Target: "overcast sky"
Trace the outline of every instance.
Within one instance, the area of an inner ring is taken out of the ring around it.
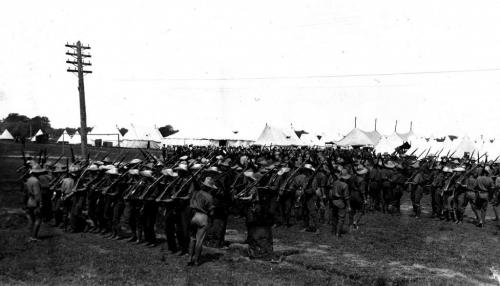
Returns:
[[[332,1],[233,1],[67,1],[11,1],[0,8],[0,119],[12,112],[49,116],[54,127],[79,126],[77,77],[67,71],[65,43],[79,40],[91,46],[92,74],[85,77],[88,125],[104,124],[173,125],[177,128],[207,127],[215,124],[257,136],[266,122],[278,126],[289,126],[327,134],[346,133],[354,126],[354,117],[358,116],[358,128],[373,129],[373,119],[378,117],[378,131],[391,134],[397,118],[399,133],[408,131],[410,121],[414,122],[414,131],[420,134],[439,136],[446,133],[500,137],[500,105],[500,1],[404,1],[400,0]]]

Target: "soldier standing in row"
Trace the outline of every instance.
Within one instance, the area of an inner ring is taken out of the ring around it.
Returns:
[[[345,220],[346,214],[351,211],[350,200],[350,195],[349,186],[347,183],[351,177],[348,173],[346,169],[342,169],[341,173],[337,176],[336,174],[331,174],[328,181],[328,197],[331,211],[332,227],[332,234],[334,234],[339,238],[341,237],[343,225]]]

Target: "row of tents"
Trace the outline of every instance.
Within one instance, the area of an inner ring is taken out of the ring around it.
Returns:
[[[407,133],[395,133],[385,136],[376,131],[365,131],[358,128],[354,128],[342,138],[335,140],[326,137],[305,133],[299,137],[293,128],[279,128],[266,124],[259,136],[255,139],[244,135],[237,131],[212,128],[199,130],[183,130],[164,138],[156,126],[148,128],[131,124],[127,127],[128,132],[122,137],[117,126],[105,128],[104,126],[94,126],[91,132],[87,134],[89,144],[95,146],[110,146],[130,148],[143,148],[160,149],[163,145],[170,146],[188,145],[197,146],[248,146],[252,145],[267,146],[314,146],[323,147],[329,144],[346,148],[367,146],[373,147],[376,153],[385,154],[391,154],[406,141],[411,145],[408,154],[447,155],[454,157],[461,157],[466,153],[487,154],[491,157],[500,155],[500,146],[491,140],[473,140],[467,136],[452,141],[447,135],[442,141],[434,138],[425,138],[418,136],[411,130]],[[66,131],[57,139],[57,143],[81,144],[81,135],[77,132],[71,136]],[[7,129],[0,136],[0,140],[15,140]],[[44,135],[40,129],[30,141],[37,142],[36,138]]]

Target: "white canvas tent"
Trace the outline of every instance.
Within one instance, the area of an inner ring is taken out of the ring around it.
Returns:
[[[220,126],[212,126],[205,128],[198,127],[183,128],[178,132],[162,139],[162,144],[166,145],[183,146],[187,145],[200,146],[244,146],[242,147],[250,146],[253,142],[253,140],[247,137],[236,130],[231,130],[228,128]]]
[[[382,137],[382,135],[376,130],[372,130],[374,131],[363,131],[370,139],[373,143],[373,145],[376,145]]]
[[[69,144],[81,144],[81,136],[79,132],[77,130],[74,135],[69,139]]]
[[[3,133],[0,136],[0,140],[14,140],[14,138],[10,132],[6,129],[5,129]]]
[[[127,127],[128,131],[123,137],[123,139],[121,142],[121,147],[130,148],[146,148],[157,149],[161,148],[161,143],[163,139],[159,131],[156,127],[137,126],[133,124],[131,124]]]
[[[37,135],[38,136],[44,135],[43,134],[43,133],[41,129],[39,129],[35,135],[31,138],[31,142],[36,142]]]
[[[337,145],[342,146],[371,146],[375,145],[374,143],[368,136],[365,132],[360,129],[356,128],[355,128],[349,132],[344,138],[337,142],[336,143]]]
[[[58,138],[57,143],[69,143],[71,138],[69,134],[68,134],[66,130],[64,130],[61,136]]]
[[[305,145],[310,146],[324,146],[325,144],[323,140],[318,139],[318,136],[310,133],[306,133],[308,134],[302,134],[300,138],[300,139]]]
[[[469,136],[465,135],[467,136],[462,137],[462,138],[456,147],[454,151],[455,151],[452,157],[455,158],[462,158],[466,152],[470,154],[475,151],[478,151],[479,148],[476,147],[475,143],[471,140]]]
[[[272,145],[281,146],[290,146],[294,145],[299,146],[305,145],[298,137],[292,129],[286,132],[281,129],[266,124],[263,130],[260,135],[257,139],[254,144],[257,145],[268,146]]]
[[[90,144],[93,146],[96,146],[96,143],[100,141],[103,146],[107,141],[107,144],[111,144],[113,147],[120,146],[121,136],[119,131],[116,126],[110,126],[98,125],[93,127],[92,131],[87,134],[88,142]]]
[[[377,154],[383,154],[387,153],[388,154],[392,154],[395,150],[395,148],[400,145],[397,145],[393,144],[387,137],[382,137],[374,148],[374,149]]]

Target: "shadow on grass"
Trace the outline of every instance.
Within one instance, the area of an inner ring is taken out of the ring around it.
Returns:
[[[200,261],[200,265],[210,262],[212,262],[220,259],[223,255],[222,253],[215,253],[211,254],[206,254],[201,256]]]

